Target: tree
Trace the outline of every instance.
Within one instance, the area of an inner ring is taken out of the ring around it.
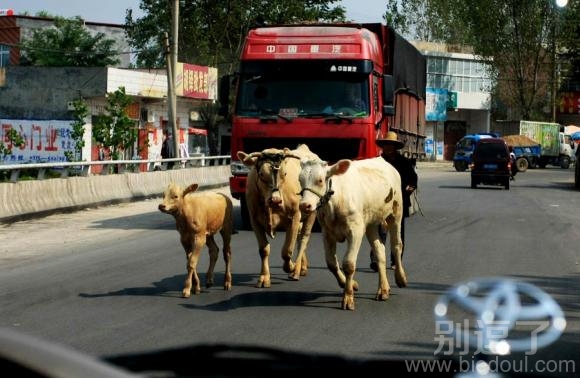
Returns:
[[[197,64],[217,67],[222,73],[231,73],[237,64],[238,56],[248,29],[256,25],[257,19],[264,23],[273,24],[289,23],[303,21],[345,21],[345,10],[342,6],[331,7],[339,0],[274,0],[270,1],[240,0],[236,1],[224,0],[187,0],[180,7],[180,16],[178,50],[178,60],[184,62],[193,62]],[[169,5],[172,1],[162,0],[141,0],[140,8],[144,11],[145,17],[133,20],[131,9],[127,11],[126,18],[127,35],[131,45],[137,52],[137,67],[160,68],[165,66],[162,39],[165,31],[170,34],[171,16]]]
[[[391,26],[400,34],[411,40],[432,41],[443,41],[445,28],[440,13],[436,12],[437,9],[431,6],[429,0],[410,0],[406,1],[392,0],[388,0],[386,4],[386,10],[383,18],[387,25]]]
[[[407,18],[403,26],[413,25],[430,30],[427,37],[434,41],[471,46],[475,54],[490,67],[490,76],[496,80],[495,96],[494,100],[503,103],[512,111],[511,119],[548,119],[549,110],[551,77],[553,70],[551,54],[551,42],[555,41],[554,24],[556,19],[554,15],[555,5],[552,0],[488,0],[474,1],[452,0],[409,0],[402,9]],[[425,9],[420,12],[412,12],[419,9]]]
[[[54,27],[37,29],[33,31],[31,37],[23,39],[21,50],[21,65],[91,67],[106,66],[118,64],[120,60],[114,57],[118,54],[113,49],[115,44],[114,40],[105,38],[105,34],[99,33],[92,35],[84,26],[84,21],[78,16],[74,18],[68,19],[58,17],[54,19]]]
[[[576,88],[580,87],[580,21],[580,2],[576,1],[569,1],[567,6],[559,11],[560,21],[558,32],[558,44],[560,48],[560,62],[569,63],[563,67],[562,77],[564,89],[568,91],[567,87],[572,88]]]
[[[88,108],[86,104],[81,98],[77,100],[73,101],[73,105],[74,109],[73,114],[73,122],[71,122],[72,129],[71,136],[73,140],[74,144],[74,151],[65,151],[65,156],[68,161],[75,161],[80,159],[81,155],[81,149],[85,146],[84,135],[84,131],[85,119],[89,114]]]
[[[107,93],[107,104],[105,108],[106,113],[98,116],[93,125],[93,139],[105,149],[110,151],[111,160],[118,160],[123,157],[123,153],[136,142],[138,137],[135,122],[128,117],[125,110],[133,101],[126,93],[124,87],[120,87],[114,92]]]

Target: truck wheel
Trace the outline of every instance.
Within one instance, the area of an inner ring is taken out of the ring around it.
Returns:
[[[566,156],[561,159],[560,165],[562,169],[568,169],[570,165],[570,161],[569,157]]]
[[[517,171],[520,172],[526,172],[529,166],[529,163],[527,159],[523,157],[521,157],[517,159],[515,165],[516,163]]]

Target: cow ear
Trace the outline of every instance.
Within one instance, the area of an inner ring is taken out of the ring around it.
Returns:
[[[327,175],[329,177],[335,175],[341,175],[345,173],[349,168],[351,164],[351,160],[345,159],[341,159],[343,160],[340,160],[335,164],[330,167],[328,172]]]
[[[195,192],[198,188],[199,185],[196,183],[197,184],[192,184],[187,187],[183,192],[182,196],[184,196],[189,193]]]

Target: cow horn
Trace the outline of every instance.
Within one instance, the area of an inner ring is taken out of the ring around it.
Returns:
[[[301,157],[300,156],[290,153],[285,153],[285,158],[292,158],[299,159],[300,161]]]
[[[262,156],[262,152],[254,152],[250,154],[249,153],[248,158],[251,158],[258,157],[258,158]]]

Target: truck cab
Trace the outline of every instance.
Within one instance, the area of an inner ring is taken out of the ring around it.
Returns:
[[[494,133],[475,133],[473,134],[467,134],[457,142],[455,151],[453,159],[454,166],[457,171],[462,172],[468,169],[469,166],[472,162],[472,156],[474,151],[477,144],[481,139],[488,138],[496,138],[499,136]]]

